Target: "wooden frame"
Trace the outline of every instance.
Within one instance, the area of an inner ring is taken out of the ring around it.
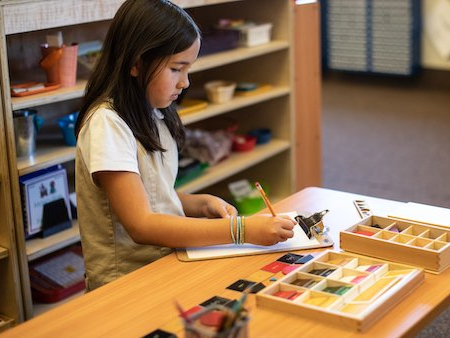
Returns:
[[[395,264],[385,261],[370,259],[364,256],[328,250],[313,260],[295,270],[257,294],[256,301],[258,306],[267,307],[277,311],[284,311],[311,319],[319,320],[322,325],[333,324],[340,325],[353,330],[364,331],[368,328],[413,289],[423,282],[424,276],[422,269],[404,265]],[[285,298],[286,292],[296,292],[295,297]]]
[[[429,225],[385,217],[375,216],[369,216],[340,233],[340,247],[344,250],[348,251],[397,262],[414,265],[424,268],[427,272],[440,273],[450,266],[450,230],[448,230]]]
[[[22,290],[20,288],[20,275],[17,255],[16,236],[14,224],[14,220],[10,190],[10,177],[8,163],[8,151],[6,143],[6,135],[5,120],[3,115],[4,107],[4,101],[0,95],[0,194],[0,291],[0,332],[23,320]],[[4,74],[0,67],[0,75]],[[0,81],[0,93],[2,88]]]

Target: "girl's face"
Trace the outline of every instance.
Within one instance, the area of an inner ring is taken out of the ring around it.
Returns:
[[[172,102],[176,100],[182,91],[189,86],[188,71],[191,65],[196,61],[200,46],[200,41],[198,38],[188,49],[177,54],[172,55],[168,60],[161,65],[160,69],[156,71],[155,76],[150,82],[147,87],[147,97],[150,103],[153,108],[167,108]]]

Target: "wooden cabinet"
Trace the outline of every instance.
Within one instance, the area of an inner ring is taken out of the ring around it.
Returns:
[[[180,187],[182,192],[208,192],[228,198],[227,184],[240,178],[263,181],[269,188],[270,197],[276,201],[288,196],[301,187],[317,184],[316,173],[308,181],[309,170],[302,171],[300,184],[296,179],[296,159],[301,156],[304,169],[317,164],[318,143],[304,141],[317,149],[309,149],[300,155],[296,151],[296,140],[302,138],[317,137],[318,132],[306,133],[305,137],[296,133],[296,125],[303,123],[297,119],[305,119],[305,124],[301,127],[308,131],[308,125],[318,129],[318,124],[309,123],[308,114],[317,115],[319,111],[298,112],[294,109],[295,97],[293,44],[294,20],[294,6],[292,0],[175,0],[174,2],[185,8],[194,18],[202,29],[211,26],[221,18],[245,19],[263,23],[268,22],[273,24],[271,42],[253,47],[243,47],[200,57],[190,70],[191,86],[188,93],[201,91],[204,83],[216,79],[262,83],[271,85],[271,89],[251,96],[235,97],[229,102],[221,104],[209,104],[205,109],[182,116],[183,123],[189,127],[207,127],[223,125],[225,120],[231,119],[238,122],[240,133],[259,127],[271,128],[273,137],[269,143],[258,146],[252,151],[239,153],[235,152],[218,164],[210,167],[199,177]],[[1,195],[11,201],[10,225],[16,232],[16,244],[20,270],[25,319],[33,317],[33,309],[28,272],[28,262],[59,249],[79,241],[78,225],[74,222],[73,227],[45,239],[25,240],[18,176],[61,163],[72,169],[76,148],[64,146],[61,138],[51,138],[58,117],[78,109],[88,74],[79,64],[76,86],[19,98],[9,96],[10,85],[30,80],[45,81],[45,74],[37,65],[40,58],[40,44],[45,41],[45,34],[62,31],[66,43],[103,39],[110,20],[123,1],[117,0],[61,1],[51,0],[30,0],[12,1],[0,0],[1,15],[0,40],[2,80],[4,108],[2,115],[5,125],[4,140],[0,145],[7,164],[2,165],[10,176]],[[19,108],[36,108],[44,118],[49,137],[37,144],[36,154],[33,159],[16,159],[12,113]],[[314,34],[318,33],[316,26],[310,28]],[[320,64],[317,58],[314,66]],[[312,154],[317,157],[307,159]]]
[[[7,154],[6,149],[6,138],[3,114],[0,117],[0,289],[0,332],[14,324],[23,320],[22,296],[20,286],[20,280],[19,267],[17,257],[15,230],[10,189],[10,179]],[[0,113],[4,111],[3,101],[0,96]]]

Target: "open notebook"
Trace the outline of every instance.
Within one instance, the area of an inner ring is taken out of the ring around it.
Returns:
[[[271,246],[261,246],[249,244],[240,245],[232,244],[211,246],[194,248],[177,249],[177,258],[182,261],[188,261],[212,259],[251,255],[275,252],[291,251],[331,246],[333,242],[328,236],[324,236],[321,240],[314,238],[310,239],[299,226],[294,226],[294,237],[284,242],[280,242]],[[288,213],[282,213],[293,218],[297,216],[297,212],[290,212]]]

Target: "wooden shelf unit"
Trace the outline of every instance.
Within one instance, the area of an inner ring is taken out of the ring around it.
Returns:
[[[205,171],[203,175],[179,188],[182,192],[224,192],[225,181],[239,177],[249,176],[270,182],[274,188],[275,201],[292,194],[297,188],[295,163],[298,156],[307,161],[304,155],[296,153],[296,145],[303,137],[297,135],[295,126],[309,113],[312,117],[305,119],[305,129],[319,112],[308,107],[308,111],[301,114],[294,109],[295,96],[293,58],[294,6],[292,0],[278,0],[276,4],[271,0],[174,0],[174,2],[188,10],[201,27],[205,27],[224,17],[250,19],[257,22],[269,22],[273,24],[272,39],[269,43],[253,47],[245,47],[200,57],[190,70],[192,87],[201,88],[206,81],[224,77],[240,81],[250,81],[272,84],[272,90],[253,96],[237,97],[224,104],[210,104],[203,110],[181,116],[186,126],[201,127],[224,118],[233,118],[239,122],[241,133],[257,127],[271,127],[274,136],[270,143],[256,147],[251,153],[232,153],[230,157]],[[36,153],[32,160],[17,159],[15,155],[14,133],[12,111],[24,108],[36,108],[51,120],[67,111],[60,111],[62,107],[76,106],[83,94],[86,84],[86,77],[79,71],[76,86],[69,88],[61,88],[50,92],[18,98],[9,95],[11,84],[18,83],[28,76],[39,77],[44,81],[43,71],[36,66],[39,59],[39,46],[49,32],[63,31],[66,41],[84,41],[93,40],[92,33],[105,32],[108,24],[123,0],[95,0],[87,2],[74,0],[59,1],[55,0],[0,0],[0,35],[0,49],[4,108],[2,115],[5,125],[5,141],[0,147],[7,150],[6,170],[11,177],[5,181],[11,193],[11,219],[16,235],[14,251],[20,267],[21,287],[22,292],[17,296],[18,302],[24,304],[18,321],[31,318],[34,312],[28,273],[28,262],[79,241],[78,225],[75,221],[72,228],[45,239],[34,239],[25,241],[18,177],[56,164],[73,162],[76,148],[63,146],[61,141],[43,145],[38,142]],[[309,22],[311,31],[318,36],[318,22]],[[317,162],[317,156],[313,149],[308,149],[306,155],[315,154],[310,163]],[[277,168],[281,174],[277,177],[272,174]],[[312,68],[320,66],[318,58]],[[318,133],[310,133],[311,137],[316,138]],[[101,29],[91,29],[94,24]],[[310,181],[311,185],[317,185],[315,181]],[[308,181],[302,178],[302,184]],[[309,144],[316,144],[305,140]]]
[[[3,99],[0,95],[0,332],[23,320],[24,318],[22,300],[22,294],[18,259],[16,245],[16,237],[13,212],[13,208],[10,191],[10,174],[8,164],[8,158],[6,150],[6,143],[7,137],[4,114],[5,108]],[[3,73],[1,67],[0,69],[0,77]]]

